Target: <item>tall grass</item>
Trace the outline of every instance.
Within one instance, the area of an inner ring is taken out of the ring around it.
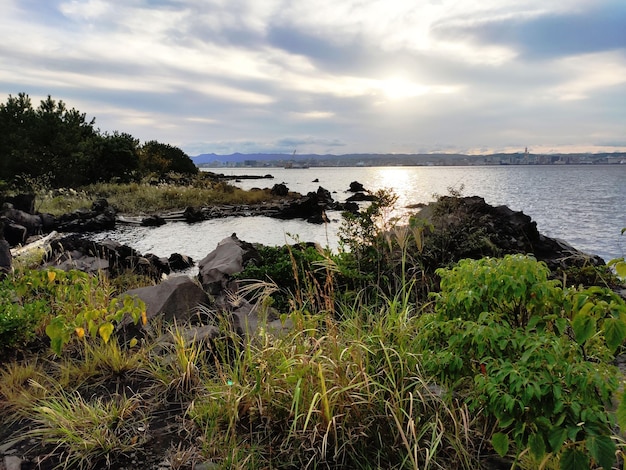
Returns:
[[[254,449],[260,462],[271,461],[276,468],[460,468],[477,468],[472,451],[473,433],[466,407],[444,394],[421,373],[419,356],[411,353],[417,332],[411,307],[398,308],[392,299],[378,311],[370,311],[366,305],[356,304],[345,310],[341,323],[327,313],[293,311],[290,316],[296,328],[285,336],[273,336],[264,332],[242,346],[234,362],[219,365],[217,374],[204,382],[204,392],[197,396],[188,414],[204,431],[204,451],[223,463],[235,450]]]
[[[182,210],[190,206],[197,207],[224,204],[256,204],[274,199],[268,190],[246,191],[224,182],[215,182],[205,181],[200,185],[165,184],[153,185],[142,183],[131,183],[123,184],[103,183],[90,185],[82,188],[78,191],[71,190],[57,191],[40,191],[38,195],[37,210],[44,213],[59,215],[81,209],[90,208],[93,201],[99,198],[105,198],[118,212],[137,215],[168,211]]]

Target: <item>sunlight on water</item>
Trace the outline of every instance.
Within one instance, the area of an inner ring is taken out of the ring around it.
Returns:
[[[257,187],[270,187],[282,181],[292,190],[305,194],[321,186],[331,191],[334,200],[343,201],[352,194],[347,191],[351,181],[358,181],[371,191],[390,187],[398,196],[397,213],[406,212],[406,205],[433,201],[437,195],[447,195],[450,187],[466,196],[480,195],[491,205],[506,205],[517,211],[522,211],[534,220],[542,234],[564,240],[581,250],[602,256],[605,260],[623,256],[626,251],[626,236],[620,236],[621,229],[626,226],[626,165],[606,166],[567,166],[419,167],[384,167],[285,169],[279,168],[221,169],[216,171],[234,175],[274,175],[273,179],[242,180],[233,184],[246,189]],[[151,252],[159,256],[168,256],[173,252],[185,253],[199,260],[214,249],[218,242],[235,232],[241,240],[272,245],[279,245],[293,241],[288,234],[297,235],[303,241],[313,241],[335,249],[337,244],[340,214],[330,213],[331,223],[327,226],[309,224],[300,220],[284,221],[260,217],[217,219],[194,224],[171,223],[159,228],[123,227],[107,235],[144,253]]]

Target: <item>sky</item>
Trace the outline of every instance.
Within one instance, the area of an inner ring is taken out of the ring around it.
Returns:
[[[154,140],[180,147],[191,156],[203,153],[416,153],[484,153],[528,150],[538,153],[626,151],[626,0],[122,0],[0,0],[0,102],[23,91],[30,96],[35,107],[47,94],[94,119],[101,132],[126,132],[143,141]]]

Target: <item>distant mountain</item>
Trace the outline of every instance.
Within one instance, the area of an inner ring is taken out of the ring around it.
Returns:
[[[221,155],[213,153],[203,154],[191,157],[195,164],[199,165],[216,162],[226,163],[230,162],[235,163],[242,163],[249,160],[264,161],[286,160],[285,161],[296,159],[298,160],[306,158],[319,157],[316,155],[296,155],[295,157],[290,154],[268,154],[270,153],[249,154],[235,153],[227,155]]]
[[[506,164],[541,164],[566,163],[570,164],[585,163],[620,163],[615,159],[626,158],[626,152],[587,154],[527,154],[520,152],[515,153],[496,153],[481,155],[451,154],[447,153],[412,154],[382,154],[370,153],[348,154],[303,154],[257,153],[248,154],[238,153],[223,155],[213,153],[203,154],[190,157],[197,166],[282,166],[289,162],[312,166],[366,166],[429,165]]]
[[[368,153],[358,154],[342,154],[338,155],[330,154],[298,154],[260,153],[247,154],[235,153],[227,155],[223,155],[212,153],[202,154],[191,157],[196,165],[200,165],[217,162],[224,163],[242,163],[246,161],[286,161],[337,160],[337,159],[358,161],[384,158],[419,157],[428,158],[439,154],[372,154]],[[461,156],[463,155],[441,154],[450,157]]]

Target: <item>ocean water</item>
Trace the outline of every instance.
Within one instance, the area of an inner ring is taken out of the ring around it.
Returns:
[[[329,190],[336,201],[343,201],[352,194],[347,191],[351,181],[358,181],[371,191],[384,188],[392,189],[398,197],[394,216],[409,212],[406,206],[433,201],[437,195],[447,195],[452,190],[467,196],[481,196],[491,205],[506,205],[514,210],[524,212],[534,220],[542,234],[564,240],[582,251],[599,255],[606,260],[624,256],[626,252],[626,235],[620,235],[621,229],[626,226],[626,165],[594,165],[560,166],[416,167],[330,167],[303,169],[247,168],[210,170],[229,175],[272,175],[274,179],[239,180],[232,183],[244,189],[270,187],[277,183],[285,183],[290,190],[305,194],[321,186]],[[328,225],[314,225],[298,220],[284,221],[257,216],[216,219],[193,224],[178,222],[159,227],[138,227],[120,226],[115,231],[98,234],[96,240],[107,237],[129,245],[143,253],[153,253],[159,256],[168,256],[175,251],[200,259],[212,251],[220,240],[234,233],[242,240],[270,245],[281,245],[295,240],[316,242],[334,249],[338,246],[337,231],[342,223],[340,213],[329,213],[331,221]]]

